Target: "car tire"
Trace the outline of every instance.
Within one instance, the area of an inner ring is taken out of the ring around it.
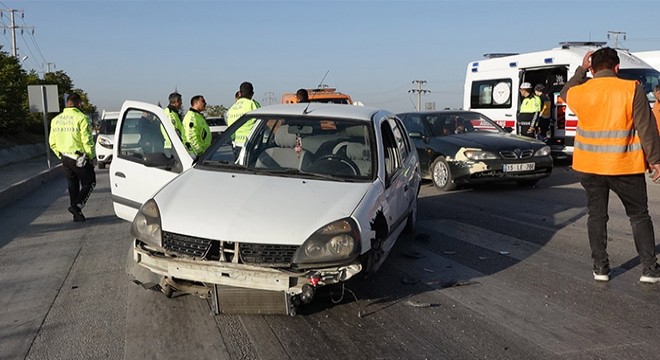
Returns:
[[[444,157],[441,156],[436,159],[432,165],[431,172],[433,182],[436,187],[437,188],[443,191],[450,191],[456,189],[457,186],[454,182],[450,167]]]
[[[97,164],[99,169],[105,169],[106,165],[104,162],[98,162],[98,164]]]

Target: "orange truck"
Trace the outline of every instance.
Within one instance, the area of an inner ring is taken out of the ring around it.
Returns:
[[[329,88],[306,89],[308,92],[310,102],[334,103],[337,104],[353,104],[351,97],[347,94],[336,91],[336,88]],[[298,101],[295,93],[285,93],[282,97],[282,103],[297,103]]]

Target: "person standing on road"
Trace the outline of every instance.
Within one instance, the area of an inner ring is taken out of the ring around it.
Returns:
[[[199,156],[210,146],[212,137],[210,129],[203,114],[201,112],[206,109],[206,103],[205,98],[201,95],[197,95],[191,98],[191,107],[185,116],[183,121],[184,133],[184,143],[188,151],[195,156]]]
[[[49,145],[56,156],[62,160],[62,167],[67,181],[70,204],[68,210],[73,216],[73,222],[82,222],[87,221],[82,211],[96,184],[96,177],[92,162],[95,157],[94,143],[89,119],[80,109],[82,102],[81,98],[78,94],[74,93],[68,96],[65,109],[51,121],[51,127],[49,137]]]
[[[639,282],[654,283],[660,281],[660,267],[656,259],[654,227],[648,211],[647,188],[644,171],[653,170],[652,181],[660,181],[660,136],[643,88],[634,81],[617,78],[620,61],[616,50],[607,47],[586,53],[574,76],[566,83],[561,91],[562,97],[579,118],[575,139],[573,158],[573,169],[581,173],[581,183],[586,192],[588,213],[588,234],[593,260],[593,276],[596,281],[609,281],[610,266],[607,248],[608,201],[610,189],[619,197],[630,220],[634,242],[643,268]],[[593,79],[587,80],[586,71],[592,71]]]
[[[174,92],[169,95],[169,102],[168,106],[164,109],[166,114],[174,127],[177,135],[179,139],[183,140],[184,129],[181,121],[179,112],[182,106],[182,95],[176,92]],[[165,138],[165,149],[171,149],[171,143],[163,127],[162,131]]]
[[[532,85],[528,82],[523,82],[520,87],[520,94],[522,99],[517,120],[517,134],[530,137],[534,137],[534,126],[541,110],[541,101],[532,91]]]
[[[227,125],[230,126],[244,114],[261,107],[261,106],[257,101],[253,100],[254,90],[253,85],[249,82],[243,82],[240,86],[239,90],[240,94],[240,98],[233,104],[227,112]],[[255,123],[255,119],[251,119],[235,131],[234,146],[234,152],[237,157]]]
[[[551,106],[551,101],[549,95],[545,93],[545,86],[542,84],[537,84],[534,88],[535,95],[540,99],[541,109],[537,121],[535,133],[538,140],[545,141],[551,137],[550,128]]]

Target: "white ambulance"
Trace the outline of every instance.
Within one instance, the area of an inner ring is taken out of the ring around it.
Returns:
[[[660,71],[660,50],[654,50],[652,51],[647,51],[637,52],[633,53],[633,54],[647,63],[656,69]]]
[[[502,126],[515,132],[517,115],[521,101],[518,89],[523,82],[528,82],[534,85],[543,83],[552,103],[551,124],[552,136],[547,141],[554,153],[558,157],[572,154],[575,133],[578,119],[567,107],[558,94],[567,80],[574,75],[577,67],[581,65],[584,55],[588,51],[594,51],[606,44],[605,42],[562,42],[559,47],[550,50],[521,54],[500,53],[484,55],[484,60],[470,62],[467,67],[464,91],[464,109],[481,112]],[[650,102],[655,101],[652,91],[655,85],[660,84],[660,72],[626,50],[618,49],[620,61],[619,77],[636,80],[643,84]]]

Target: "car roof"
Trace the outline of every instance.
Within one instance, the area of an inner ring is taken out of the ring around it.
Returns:
[[[482,114],[477,111],[463,110],[437,110],[433,111],[416,111],[399,113],[398,115],[419,114],[423,115],[438,114]]]
[[[280,104],[263,107],[252,111],[250,114],[259,115],[303,115],[313,117],[333,117],[346,118],[360,120],[371,121],[373,117],[376,113],[383,112],[386,114],[392,114],[385,110],[366,106],[357,106],[342,104],[336,104],[316,103],[312,102],[310,103]]]

